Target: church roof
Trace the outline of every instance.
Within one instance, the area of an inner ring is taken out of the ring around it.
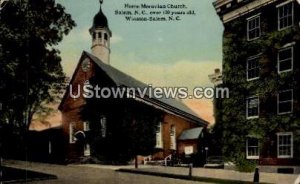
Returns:
[[[185,117],[187,119],[192,120],[197,123],[201,125],[206,125],[208,124],[205,120],[201,119],[198,115],[189,108],[182,102],[178,100],[174,99],[166,98],[158,98],[160,99],[145,97],[142,100],[153,105],[160,107],[164,110],[166,110],[178,115]],[[117,86],[121,86],[136,88],[144,88],[149,87],[144,83],[139,81],[127,74],[111,66],[106,64],[99,59],[93,55],[89,53],[84,51],[82,55],[86,55],[100,67],[114,82]]]

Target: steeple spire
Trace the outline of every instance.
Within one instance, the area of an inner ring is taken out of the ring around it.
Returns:
[[[109,64],[110,62],[110,39],[112,35],[111,31],[110,31],[107,18],[104,14],[102,10],[102,8],[103,0],[99,0],[100,4],[100,8],[99,12],[95,15],[93,20],[93,24],[90,30],[90,33],[92,37],[92,45],[91,50],[92,48],[92,53],[102,61],[105,63]]]

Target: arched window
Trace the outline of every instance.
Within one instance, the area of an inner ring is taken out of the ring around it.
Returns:
[[[108,40],[108,36],[106,32],[104,35],[104,39],[107,40]]]
[[[75,131],[75,123],[71,122],[69,125],[69,142],[70,144],[74,144],[76,141],[76,139],[74,135]]]
[[[107,133],[107,120],[105,116],[101,116],[100,121],[100,125],[101,131],[100,129],[102,137],[105,138]]]
[[[96,33],[91,34],[93,35],[93,40],[97,39],[96,38]]]
[[[160,121],[157,126],[156,133],[156,146],[154,147],[159,148],[163,148],[162,132],[162,124]]]
[[[176,150],[176,129],[175,125],[171,125],[170,132],[170,149],[175,150]]]
[[[101,39],[102,37],[102,33],[100,31],[98,34],[98,38]]]

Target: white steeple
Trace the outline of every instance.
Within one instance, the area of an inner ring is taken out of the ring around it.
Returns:
[[[107,64],[110,64],[110,39],[112,35],[112,34],[109,28],[107,19],[105,15],[103,14],[102,10],[102,6],[103,0],[100,0],[100,8],[99,12],[95,15],[93,22],[93,26],[89,30],[92,37],[92,44],[91,51],[92,49],[92,54],[99,58],[102,61]]]

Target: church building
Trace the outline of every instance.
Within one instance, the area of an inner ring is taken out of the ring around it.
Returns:
[[[92,39],[91,53],[84,51],[83,52],[63,98],[59,107],[62,114],[63,131],[65,144],[64,149],[65,155],[65,159],[70,162],[79,160],[83,158],[96,156],[100,152],[104,153],[109,148],[117,152],[124,148],[131,143],[127,136],[123,133],[127,130],[131,131],[135,121],[141,120],[145,122],[145,127],[138,127],[138,131],[151,126],[153,130],[153,151],[151,157],[154,160],[163,160],[171,155],[190,154],[196,153],[202,149],[200,139],[209,123],[202,119],[182,102],[176,99],[160,98],[154,98],[147,96],[136,96],[133,98],[87,98],[77,90],[82,91],[85,85],[96,85],[102,88],[106,87],[113,88],[138,88],[143,89],[148,86],[125,73],[110,65],[110,41],[112,33],[109,27],[108,21],[102,10],[100,4],[100,11],[94,17],[93,24],[89,31]],[[137,139],[152,139],[151,135],[136,135]],[[125,126],[121,123],[128,120],[133,122]],[[71,94],[77,95],[77,98],[73,98]]]

